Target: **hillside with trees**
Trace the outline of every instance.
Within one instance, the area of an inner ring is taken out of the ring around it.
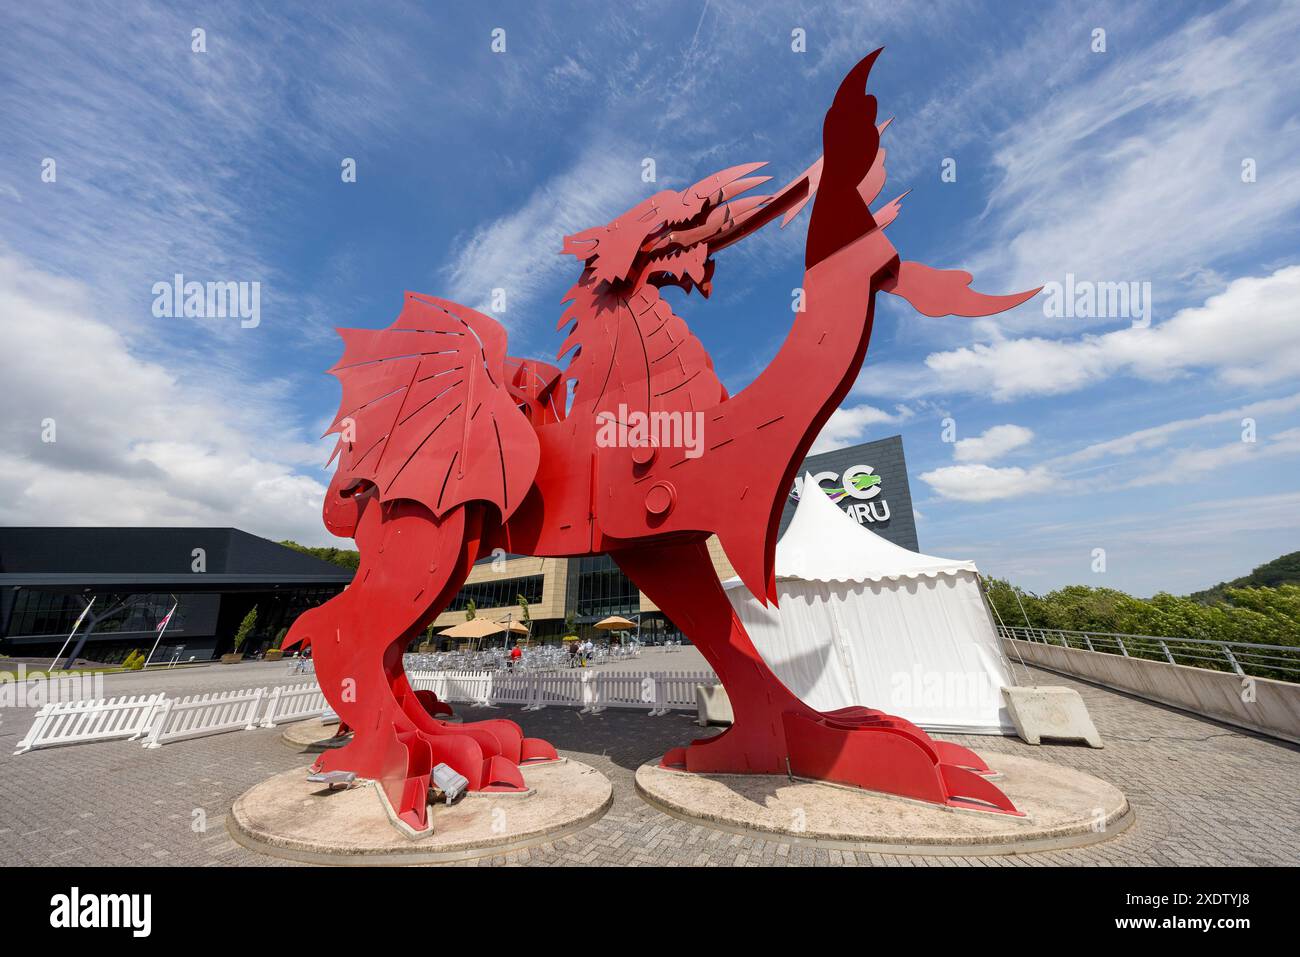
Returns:
[[[1020,589],[1001,579],[986,579],[986,591],[997,616],[1008,626],[1030,626],[1054,629],[1300,646],[1300,552],[1283,556],[1254,570],[1251,574],[1184,597],[1161,592],[1146,600],[1114,589],[1077,585],[1064,587],[1040,596]]]
[[[290,540],[283,540],[279,544],[297,551],[351,570],[356,571],[359,566],[359,552],[352,549],[343,549],[332,547],[311,547],[302,545]]]
[[[1227,590],[1244,588],[1275,587],[1286,584],[1300,584],[1300,550],[1280,557],[1257,567],[1249,574],[1229,582],[1223,582],[1203,591],[1192,593],[1189,598],[1206,604],[1223,601]]]

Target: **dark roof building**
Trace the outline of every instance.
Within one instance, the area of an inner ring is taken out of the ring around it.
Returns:
[[[303,610],[336,595],[351,579],[352,571],[234,528],[176,528],[0,527],[0,652],[14,657],[48,657],[57,653],[88,603],[90,609],[67,651],[95,661],[118,662],[137,647],[147,653],[158,637],[158,625],[175,604],[176,610],[163,633],[155,659],[207,659],[230,649],[236,628],[250,609],[258,608],[256,629],[243,650],[251,652],[267,645]]]

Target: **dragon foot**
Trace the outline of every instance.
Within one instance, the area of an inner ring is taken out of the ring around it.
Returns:
[[[812,711],[787,711],[779,716],[785,747],[773,749],[754,747],[755,735],[737,732],[737,724],[715,737],[696,740],[686,747],[671,749],[660,761],[662,767],[698,773],[757,773],[780,774],[843,784],[962,809],[1023,816],[1006,795],[987,778],[995,773],[972,751],[957,744],[936,741],[913,723],[872,709],[856,707],[823,714]]]
[[[355,732],[352,741],[340,748],[321,754],[310,770],[314,772],[352,771],[359,777],[377,781],[396,819],[417,833],[428,830],[427,805],[431,769],[437,763],[428,742],[416,731],[389,725],[386,731],[378,728],[367,733]]]
[[[436,719],[442,716],[452,716],[454,712],[450,705],[440,700],[432,690],[415,690],[413,694],[429,715]]]
[[[669,750],[660,761],[662,767],[698,773],[736,773],[785,774],[788,770],[778,756],[780,749],[759,746],[749,737],[736,731],[737,724],[717,735],[694,740],[689,746]]]
[[[1005,794],[987,779],[988,766],[972,752],[957,745],[934,741],[912,723],[885,715],[870,717],[858,714],[838,718],[834,713],[812,717],[787,712],[783,717],[791,773],[796,776],[845,784],[956,808],[1023,816]]]
[[[524,737],[518,725],[508,720],[492,720],[456,725],[436,720],[427,709],[430,703],[417,693],[402,696],[397,720],[370,730],[355,729],[352,741],[340,748],[321,754],[312,768],[314,772],[345,770],[378,782],[396,818],[416,832],[427,831],[431,769],[444,763],[465,777],[470,791],[515,792],[528,789],[520,767],[559,759],[555,749],[545,740]]]

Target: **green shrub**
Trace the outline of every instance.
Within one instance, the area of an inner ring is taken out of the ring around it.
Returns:
[[[237,630],[234,639],[233,652],[238,653],[245,642],[255,629],[257,617],[257,606],[255,605],[245,616]]]

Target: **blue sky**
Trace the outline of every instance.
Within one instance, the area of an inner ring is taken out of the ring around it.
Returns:
[[[884,136],[890,178],[882,200],[913,188],[889,234],[905,258],[974,271],[977,289],[1001,293],[1057,280],[1151,283],[1150,324],[1119,316],[1051,318],[1039,298],[994,320],[930,319],[883,295],[867,362],[852,394],[818,441],[821,448],[903,434],[923,550],[967,559],[1038,592],[1067,583],[1110,585],[1143,594],[1201,588],[1300,546],[1300,347],[1297,207],[1300,203],[1300,8],[1293,4],[664,3],[576,4],[46,5],[0,11],[0,376],[7,398],[0,463],[9,485],[0,512],[4,524],[231,524],[268,537],[327,543],[318,519],[338,384],[323,372],[340,353],[334,326],[386,326],[409,288],[486,308],[492,288],[504,288],[513,354],[552,357],[559,297],[577,275],[559,237],[611,219],[655,189],[683,187],[727,165],[766,159],[775,185],[794,177],[820,153],[820,122],[840,77],[864,52],[885,45],[871,82],[884,115],[898,117]],[[676,301],[733,393],[754,377],[784,338],[800,270],[806,213],[782,233],[773,226],[719,255],[713,299]],[[178,273],[195,280],[260,282],[260,322],[155,317],[153,285]],[[356,183],[342,182],[343,159],[356,160]],[[654,159],[657,182],[642,182],[643,159]],[[806,31],[806,52],[792,51],[792,30]],[[495,28],[505,29],[505,53],[490,49]],[[206,53],[192,50],[193,29],[205,30]],[[944,160],[956,161],[956,181],[942,181]],[[56,441],[41,441],[45,419],[56,423]]]

